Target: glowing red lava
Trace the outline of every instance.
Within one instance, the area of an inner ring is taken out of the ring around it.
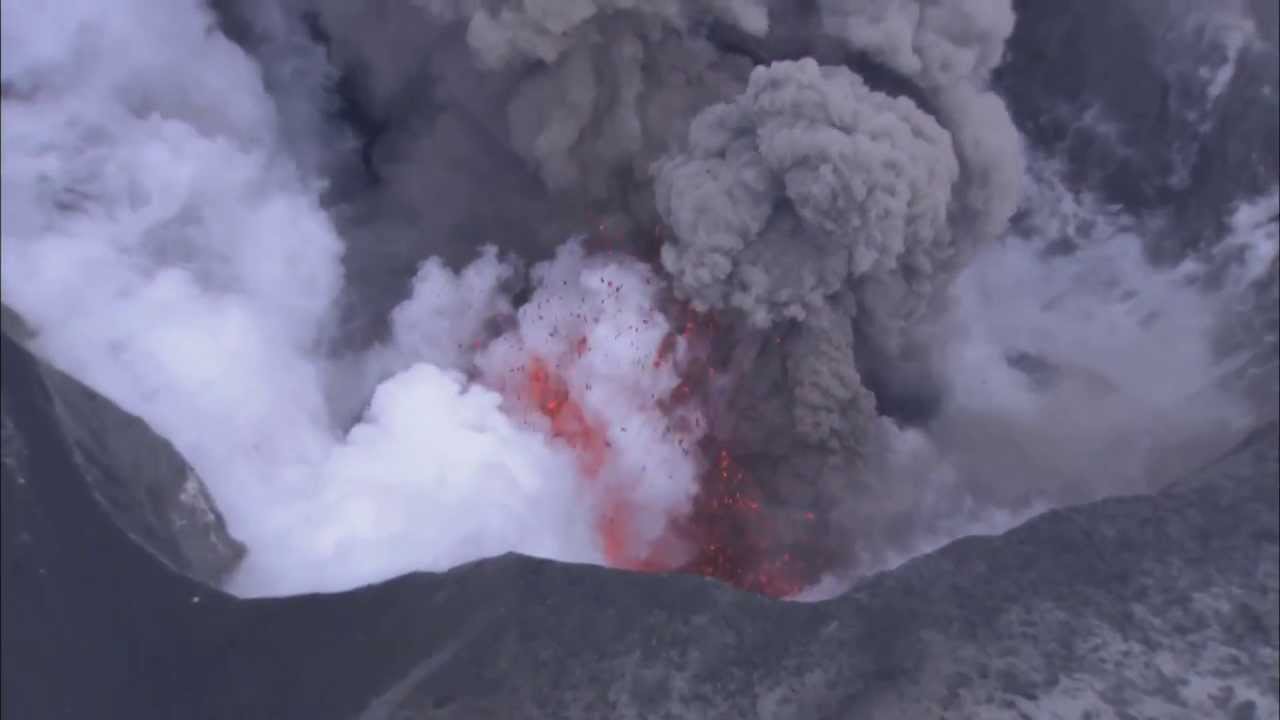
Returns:
[[[600,423],[589,419],[579,403],[571,396],[563,380],[540,358],[534,357],[525,364],[525,387],[529,403],[551,422],[551,433],[574,450],[581,473],[590,480],[598,479],[608,459],[609,445],[605,431]],[[601,499],[604,507],[597,522],[597,529],[603,545],[606,559],[611,566],[630,568],[633,562],[626,508],[621,499],[607,496]],[[596,487],[592,489],[607,494],[608,488]]]
[[[820,544],[804,543],[788,546],[782,542],[781,519],[767,501],[761,488],[727,450],[721,449],[713,454],[715,460],[703,477],[701,488],[689,517],[681,524],[696,548],[696,554],[678,570],[716,578],[740,588],[773,597],[791,597],[813,584],[827,567],[823,562],[827,556]],[[794,529],[788,535],[816,536],[817,517],[812,513],[803,513],[803,522],[810,526],[808,533],[796,533]]]
[[[773,597],[789,597],[814,584],[829,566],[829,555],[823,550],[816,515],[810,512],[800,514],[802,528],[783,528],[783,523],[796,521],[782,516],[775,504],[770,503],[766,488],[735,458],[729,449],[709,439],[702,443],[703,457],[710,459],[703,472],[691,512],[686,517],[673,519],[671,528],[694,552],[681,564],[673,569],[715,578],[740,588]],[[718,328],[714,318],[683,307],[676,311],[684,341],[703,350],[681,370],[684,380],[673,395],[672,402],[699,402],[716,374],[707,350]],[[808,538],[808,542],[786,542],[783,538]]]
[[[701,448],[707,461],[692,508],[686,516],[668,518],[667,534],[651,548],[634,548],[631,512],[623,494],[598,481],[593,488],[603,507],[596,523],[608,564],[619,568],[654,572],[673,571],[705,575],[750,591],[774,597],[791,596],[815,582],[823,568],[820,553],[812,547],[791,548],[780,546],[778,526],[762,489],[728,451],[705,442]],[[562,380],[545,360],[535,357],[526,362],[523,393],[527,403],[550,421],[551,433],[574,450],[583,476],[589,481],[598,480],[611,452],[603,418],[590,418]],[[659,407],[669,414],[684,404],[698,402],[714,372],[704,355],[694,354],[681,370],[683,379],[669,397],[658,400]],[[715,329],[710,319],[686,311],[681,333],[686,341],[706,341],[697,335]],[[674,333],[663,340],[653,360],[655,367],[671,361],[677,342]],[[812,513],[804,513],[805,523],[817,523]],[[579,340],[578,355],[585,349]]]

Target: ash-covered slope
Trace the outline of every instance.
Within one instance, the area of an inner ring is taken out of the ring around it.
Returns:
[[[253,601],[231,599],[171,572],[119,530],[89,487],[120,467],[101,457],[104,476],[86,477],[35,360],[7,337],[3,338],[4,712],[6,717],[365,718],[884,718],[927,717],[1264,718],[1277,716],[1280,531],[1280,466],[1276,424],[1261,427],[1229,454],[1149,497],[1117,498],[1046,514],[1000,537],[965,539],[867,581],[841,598],[815,605],[777,603],[692,577],[641,575],[506,556],[436,575],[419,574],[345,594]]]
[[[32,360],[36,375],[29,381],[52,410],[57,434],[65,434],[70,457],[76,470],[118,525],[169,566],[188,576],[216,586],[221,584],[246,553],[243,544],[230,535],[223,517],[198,474],[168,440],[156,434],[146,422],[126,412],[96,392],[41,359]],[[17,338],[26,341],[26,329],[8,307],[0,307],[5,315],[6,359],[10,352],[7,345]],[[12,433],[9,398],[5,398],[4,455],[6,464],[21,445]]]

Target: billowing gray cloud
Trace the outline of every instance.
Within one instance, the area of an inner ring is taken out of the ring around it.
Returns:
[[[875,92],[848,68],[822,67],[809,59],[779,62],[753,71],[746,91],[734,101],[707,108],[691,125],[688,150],[665,158],[657,167],[655,188],[660,212],[676,236],[663,250],[663,262],[681,292],[701,308],[740,308],[759,326],[783,317],[802,318],[856,278],[901,271],[905,260],[916,270],[925,270],[926,246],[949,243],[948,207],[959,172],[949,133],[911,101]]]

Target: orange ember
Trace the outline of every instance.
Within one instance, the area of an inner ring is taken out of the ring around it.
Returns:
[[[590,422],[578,403],[572,399],[563,381],[551,371],[543,360],[534,357],[526,366],[526,382],[530,402],[539,412],[550,420],[553,436],[561,439],[574,449],[583,473],[591,478],[597,476],[606,462],[608,442],[603,431],[594,424]]]
[[[715,461],[705,474],[693,510],[683,525],[698,551],[681,570],[719,579],[740,588],[773,597],[790,597],[816,582],[831,560],[818,539],[816,516],[811,512],[801,515],[804,528],[789,528],[788,536],[808,539],[784,543],[780,516],[767,501],[761,488],[726,449],[714,452]]]
[[[550,369],[544,360],[535,357],[525,365],[526,387],[529,403],[551,422],[551,435],[563,441],[575,451],[582,475],[590,480],[597,480],[607,461],[610,446],[605,433],[599,424],[591,421],[581,407],[571,396],[563,380]],[[598,520],[597,529],[604,547],[606,559],[612,566],[627,568],[633,564],[629,527],[625,502],[606,496],[603,500],[605,508]],[[579,354],[585,351],[585,338],[576,345]],[[606,488],[595,489],[607,492]]]
[[[814,513],[803,513],[798,533],[793,520],[787,536],[794,539],[783,544],[779,513],[772,510],[764,491],[726,449],[703,445],[704,457],[712,458],[703,474],[692,508],[685,517],[669,518],[667,533],[654,548],[635,548],[631,511],[621,488],[607,485],[600,477],[612,451],[602,419],[590,417],[572,396],[566,384],[543,359],[534,357],[525,365],[523,393],[528,404],[550,421],[551,433],[574,450],[582,473],[603,505],[596,524],[607,562],[613,567],[654,572],[677,571],[709,576],[749,591],[780,598],[795,594],[815,582],[832,559],[822,549]],[[658,407],[668,412],[699,401],[713,373],[710,361],[693,353],[682,361],[682,381],[667,398],[658,399]],[[685,310],[680,335],[688,342],[706,342],[705,332],[715,328],[710,319]],[[661,343],[652,362],[655,368],[674,360],[677,339],[673,333]],[[585,338],[573,345],[579,357],[586,351]],[[796,543],[797,536],[811,541]]]

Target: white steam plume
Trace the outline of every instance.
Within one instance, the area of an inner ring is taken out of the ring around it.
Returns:
[[[391,338],[360,361],[376,390],[359,423],[344,434],[326,390],[345,384],[322,349],[341,287],[341,242],[316,198],[321,186],[300,174],[282,144],[276,110],[252,61],[211,27],[215,18],[198,2],[62,2],[36,11],[7,0],[4,4],[3,299],[34,326],[39,351],[169,437],[203,477],[234,533],[250,547],[232,588],[248,595],[343,589],[416,569],[442,569],[471,559],[513,550],[572,560],[602,561],[601,540],[574,448],[506,408],[509,400],[466,377],[476,342],[486,340],[487,323],[511,310],[500,286],[513,271],[489,252],[457,276],[433,260],[422,267],[410,298],[393,314]],[[589,262],[572,248],[536,275],[542,281],[579,282],[578,295],[560,296],[561,288],[535,288],[534,299],[566,318],[574,312],[559,302],[581,302],[613,281],[625,287],[627,304],[603,303],[576,329],[603,341],[574,364],[570,382],[591,388],[581,401],[601,416],[636,404],[628,393],[662,392],[671,384],[672,370],[653,366],[621,378],[610,375],[614,336],[635,325],[625,351],[652,359],[663,332],[653,311],[653,280],[623,260]],[[678,449],[679,433],[663,434],[667,417],[628,414],[627,436],[613,436],[620,473],[641,462],[646,484],[621,490],[646,510],[650,525],[688,501],[694,463]],[[514,336],[485,353],[491,368],[537,338],[544,353],[556,342],[527,314],[519,315]]]
[[[564,560],[603,563],[642,558],[661,536],[668,520],[688,510],[700,464],[690,450],[701,434],[701,420],[694,411],[682,416],[660,412],[657,400],[669,396],[677,383],[678,346],[670,363],[655,363],[669,328],[654,306],[658,284],[647,270],[627,258],[587,259],[579,243],[568,243],[551,260],[533,269],[534,295],[515,313],[512,329],[490,342],[483,326],[511,307],[496,289],[509,272],[490,250],[456,277],[433,260],[422,266],[412,296],[393,313],[393,340],[369,356],[375,371],[394,373],[378,384],[361,422],[332,447],[314,471],[318,477],[304,493],[270,499],[275,510],[262,538],[249,538],[251,551],[232,588],[250,594],[341,589],[415,570],[441,570],[466,561],[512,551]],[[555,419],[569,402],[579,413],[568,430]],[[552,383],[563,383],[564,394],[545,393]]]

